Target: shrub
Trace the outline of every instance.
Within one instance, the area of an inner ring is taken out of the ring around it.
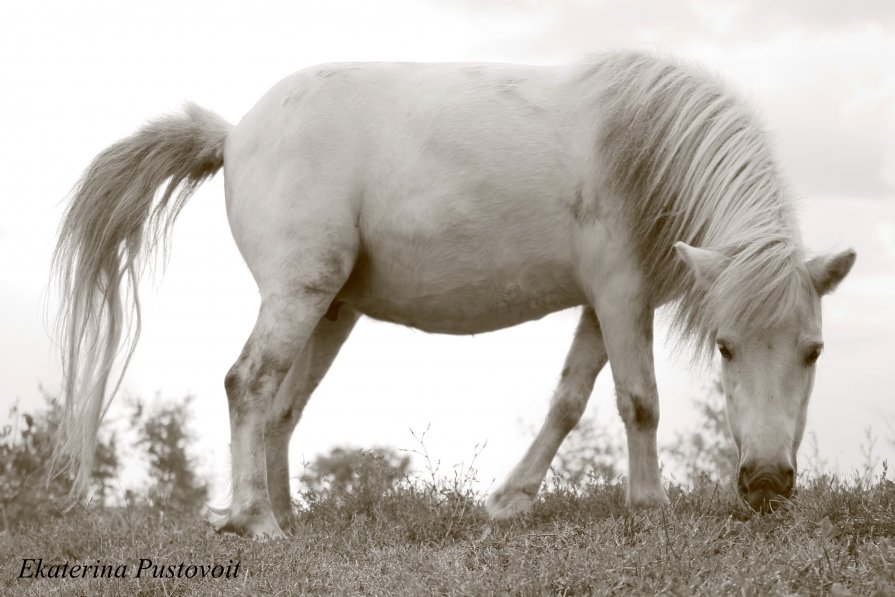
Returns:
[[[410,462],[409,456],[400,456],[393,448],[375,448],[371,450],[335,447],[328,454],[320,455],[309,465],[299,479],[304,488],[301,495],[310,506],[327,500],[352,516],[362,513],[368,516],[374,516],[374,508],[381,498],[393,490],[397,483],[406,477]]]
[[[599,426],[595,419],[583,417],[566,438],[551,465],[552,480],[554,485],[564,485],[570,490],[580,491],[589,488],[599,487],[613,483],[619,475],[618,466],[625,456],[622,438]]]
[[[20,523],[39,520],[46,517],[59,516],[69,504],[73,475],[65,470],[49,478],[48,469],[54,447],[55,436],[64,410],[56,398],[45,395],[46,405],[44,410],[36,414],[20,413],[18,407],[12,407],[9,416],[9,422],[0,431],[0,505],[3,529],[7,529]],[[115,435],[106,440],[100,439],[97,445],[92,476],[91,494],[94,501],[104,503],[108,496],[119,466]]]
[[[697,419],[687,432],[679,434],[671,445],[666,447],[666,451],[684,473],[685,478],[694,483],[707,479],[716,480],[728,480],[736,473],[738,458],[736,447],[730,435],[727,419],[724,393],[719,376],[715,376],[709,389],[700,397],[695,400],[698,412]]]
[[[194,463],[187,450],[193,438],[188,428],[189,407],[192,397],[188,396],[182,401],[157,405],[148,411],[140,400],[135,401],[131,418],[131,424],[138,434],[137,446],[146,452],[149,460],[151,485],[146,495],[152,505],[160,509],[187,512],[197,511],[202,508],[207,498],[208,490],[207,484],[194,471]]]

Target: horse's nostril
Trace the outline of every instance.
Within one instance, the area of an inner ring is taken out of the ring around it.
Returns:
[[[740,495],[745,499],[756,509],[760,511],[765,511],[769,504],[777,501],[781,498],[788,499],[793,493],[795,477],[795,469],[788,465],[760,467],[746,464],[739,468],[737,488]]]
[[[740,494],[743,495],[749,492],[755,467],[750,464],[743,464],[738,471],[738,482],[737,486]]]
[[[785,497],[789,497],[793,490],[795,483],[795,471],[793,467],[786,466],[781,472],[781,489],[780,494]]]

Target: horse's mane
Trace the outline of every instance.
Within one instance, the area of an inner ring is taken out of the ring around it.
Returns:
[[[781,180],[766,136],[749,106],[710,75],[697,69],[646,53],[624,52],[596,57],[590,72],[599,75],[600,151],[614,191],[620,195],[624,218],[645,274],[648,296],[655,306],[675,297],[680,298],[672,308],[672,327],[682,341],[693,341],[698,354],[707,355],[719,322],[728,321],[755,326],[771,326],[792,309],[808,284],[807,272],[802,264],[802,247],[786,187]],[[720,252],[727,258],[711,288],[700,287],[672,249],[676,241]]]

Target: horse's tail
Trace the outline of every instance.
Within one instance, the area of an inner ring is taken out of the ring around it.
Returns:
[[[188,103],[183,114],[167,116],[151,122],[133,135],[114,144],[96,157],[72,192],[72,199],[63,220],[53,260],[53,273],[60,286],[59,326],[63,371],[62,396],[65,408],[50,469],[53,473],[74,470],[73,495],[85,495],[89,485],[99,424],[112,397],[118,390],[140,333],[140,307],[137,285],[144,265],[159,241],[165,244],[177,215],[199,185],[223,166],[225,140],[233,127],[216,114]]]

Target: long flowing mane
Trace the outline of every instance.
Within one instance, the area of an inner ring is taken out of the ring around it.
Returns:
[[[649,297],[657,305],[673,298],[679,298],[672,311],[672,325],[680,339],[692,341],[699,354],[707,354],[719,322],[732,320],[753,325],[773,325],[780,314],[792,308],[809,281],[802,260],[802,247],[787,189],[781,180],[766,136],[749,106],[710,75],[674,61],[645,53],[625,52],[598,57],[591,70],[602,82],[599,99],[601,112],[600,147],[613,186],[623,202],[623,213],[647,279]],[[672,250],[676,241],[721,252],[727,260],[710,289],[697,284]]]

